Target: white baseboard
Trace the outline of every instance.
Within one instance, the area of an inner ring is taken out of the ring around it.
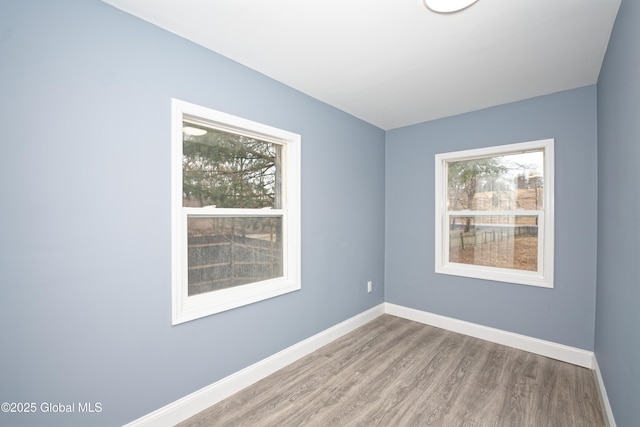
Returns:
[[[594,369],[596,377],[596,383],[603,409],[605,421],[608,427],[616,427],[615,421],[608,397],[600,369],[596,359],[594,357]]]
[[[389,303],[385,303],[385,313],[474,337],[526,351],[587,368],[592,369],[595,361],[593,352],[522,335],[480,325],[448,317]]]
[[[329,343],[337,339],[383,314],[388,314],[504,345],[596,370],[597,383],[609,427],[616,427],[597,363],[593,352],[480,325],[448,317],[388,303],[383,303],[277,353],[138,419],[123,427],[171,427],[236,393]]]
[[[275,354],[233,374],[127,424],[125,427],[171,427],[215,404],[314,351],[378,317],[384,313],[384,304],[381,304]]]

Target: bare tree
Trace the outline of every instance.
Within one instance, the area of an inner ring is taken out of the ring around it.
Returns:
[[[480,188],[483,180],[494,180],[508,170],[507,166],[503,165],[500,158],[494,157],[468,160],[456,162],[452,162],[448,164],[448,190],[451,204],[454,210],[471,210],[475,209],[474,200],[476,194]],[[464,232],[470,231],[471,223],[471,217],[467,217]]]

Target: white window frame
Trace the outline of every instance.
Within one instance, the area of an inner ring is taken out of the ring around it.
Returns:
[[[446,153],[435,154],[435,268],[436,273],[483,279],[549,288],[553,288],[554,266],[554,139],[541,140]],[[543,210],[479,211],[462,210],[458,211],[448,211],[448,198],[447,191],[449,162],[475,159],[520,153],[544,149],[544,177]],[[449,262],[449,215],[497,215],[535,215],[539,218],[538,249],[538,271],[529,271]]]
[[[301,248],[300,167],[300,135],[176,99],[172,99],[171,173],[172,227],[172,324],[174,325],[253,303],[301,289]],[[182,192],[183,121],[185,117],[196,118],[212,128],[243,135],[282,145],[282,209],[240,209],[208,207],[197,208],[183,207]],[[188,295],[187,224],[187,217],[251,217],[282,216],[283,226],[283,276],[276,278],[190,296]]]

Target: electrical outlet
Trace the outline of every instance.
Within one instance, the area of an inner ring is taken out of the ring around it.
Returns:
[[[369,293],[373,291],[372,290],[373,284],[372,286],[372,281],[368,281],[367,284],[367,290]]]

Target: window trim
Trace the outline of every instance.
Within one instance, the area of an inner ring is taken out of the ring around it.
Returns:
[[[218,111],[172,98],[171,109],[171,193],[172,243],[172,325],[178,324],[260,301],[301,289],[301,247],[300,160],[300,135]],[[206,207],[202,208],[182,207],[182,190],[183,122],[185,118],[195,121],[200,121],[210,127],[247,136],[282,145],[282,191],[283,197],[281,209],[241,209]],[[283,218],[283,276],[266,280],[200,294],[188,296],[187,219],[189,217],[256,217],[277,216]]]
[[[435,273],[444,274],[549,288],[554,288],[554,138],[534,141],[437,154],[435,156]],[[528,214],[539,215],[543,231],[538,238],[538,272],[449,262],[448,258],[449,252],[448,224],[449,214],[447,207],[448,162],[459,161],[525,152],[544,149],[544,183],[543,208],[539,211],[516,210],[508,211],[455,211],[456,215],[472,216],[475,212],[484,215],[498,215],[502,214],[524,216]]]

